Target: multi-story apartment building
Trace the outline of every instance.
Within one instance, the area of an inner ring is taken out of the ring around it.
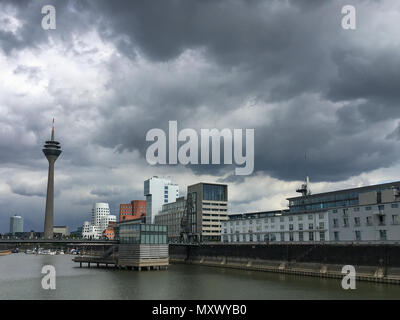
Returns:
[[[162,210],[162,205],[168,203],[175,202],[179,195],[179,186],[173,183],[169,180],[161,178],[155,176],[145,181],[144,182],[144,194],[146,198],[146,223],[154,223],[155,216]]]
[[[303,196],[289,198],[289,210],[232,215],[228,216],[230,220],[223,224],[223,241],[230,242],[269,241],[400,241],[400,182],[388,183],[316,194],[310,194],[307,190],[307,182],[299,191]]]
[[[329,213],[330,238],[335,241],[373,241],[400,240],[400,226],[399,222],[400,210],[399,206],[400,202],[400,182],[394,182],[355,188],[322,193],[291,198],[289,198],[289,212],[302,212],[306,211],[311,213],[317,210],[324,210]]]
[[[221,241],[221,223],[228,220],[228,189],[226,184],[203,183],[199,183],[194,185],[188,186],[187,192],[189,197],[191,197],[193,204],[193,208],[191,216],[189,220],[191,224],[191,233],[198,235],[200,241]]]
[[[400,215],[399,202],[380,203],[376,203],[369,205],[362,205],[328,210],[331,229],[331,238],[336,241],[364,241],[362,240],[371,241],[400,240]]]
[[[222,223],[222,242],[263,242],[286,241],[299,241],[303,242],[314,241],[329,241],[329,234],[328,213],[323,211],[317,212],[311,214],[303,213],[290,213],[286,210],[271,211],[229,215],[229,220]]]
[[[168,228],[168,239],[169,243],[176,243],[180,242],[181,238],[181,223],[185,210],[186,206],[186,202],[184,197],[180,197],[175,202],[164,204],[161,211],[159,213],[155,218],[155,224],[160,225],[166,225]]]
[[[130,220],[134,220],[145,216],[146,214],[146,201],[144,200],[134,200],[127,204],[120,204],[120,214],[119,221]]]

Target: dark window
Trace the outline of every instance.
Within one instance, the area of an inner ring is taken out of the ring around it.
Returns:
[[[204,184],[203,187],[203,200],[223,201],[227,201],[227,188],[226,186],[218,185],[214,185]]]

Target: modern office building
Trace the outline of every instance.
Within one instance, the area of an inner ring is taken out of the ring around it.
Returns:
[[[221,231],[222,223],[228,220],[228,188],[226,184],[203,183],[199,183],[187,187],[187,197],[192,199],[193,204],[192,213],[189,219],[192,234],[197,235],[199,241],[203,242],[212,241],[221,241]]]
[[[46,157],[49,163],[48,176],[47,192],[46,199],[45,220],[44,225],[44,239],[53,239],[54,211],[54,168],[55,162],[61,153],[62,152],[60,143],[54,140],[54,118],[53,123],[50,141],[46,141],[44,146],[42,150]]]
[[[145,181],[144,182],[144,194],[146,198],[146,223],[154,223],[155,217],[159,212],[162,208],[162,204],[168,203],[175,202],[179,195],[179,186],[173,183],[169,180],[155,176]]]
[[[223,225],[223,241],[232,242],[267,241],[396,241],[400,241],[400,182],[388,183],[315,194],[309,194],[304,187],[307,183],[297,190],[302,196],[289,198],[289,209],[281,212],[263,212],[234,215],[229,216],[229,221]]]
[[[168,243],[179,243],[181,240],[181,223],[185,210],[186,206],[186,202],[184,197],[180,197],[175,202],[164,204],[161,211],[159,213],[155,218],[155,224],[162,225],[166,225],[168,229]]]
[[[120,214],[119,221],[129,220],[133,220],[137,219],[146,215],[146,200],[134,200],[127,204],[120,204]]]
[[[68,226],[54,226],[53,228],[53,232],[55,236],[56,234],[60,237],[63,237],[68,236]]]
[[[108,227],[110,222],[116,222],[116,215],[110,215],[109,203],[96,203],[93,205],[91,217],[91,222],[85,221],[82,230],[82,234],[83,238],[96,239],[101,238],[103,231]]]
[[[11,217],[10,218],[10,233],[11,235],[15,235],[17,233],[22,233],[23,231],[23,218],[20,216],[15,215]]]

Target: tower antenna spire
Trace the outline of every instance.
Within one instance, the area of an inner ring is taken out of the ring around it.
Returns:
[[[51,137],[51,141],[54,141],[54,119],[53,117],[52,124],[52,128]]]

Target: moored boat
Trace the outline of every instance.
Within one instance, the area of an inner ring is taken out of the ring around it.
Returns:
[[[0,250],[0,256],[3,256],[8,255],[12,253],[12,250]]]

